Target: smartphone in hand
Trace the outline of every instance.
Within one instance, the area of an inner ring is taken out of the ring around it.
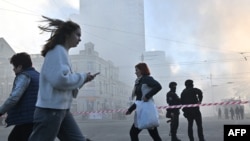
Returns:
[[[94,77],[100,74],[100,72],[98,72],[92,75]]]

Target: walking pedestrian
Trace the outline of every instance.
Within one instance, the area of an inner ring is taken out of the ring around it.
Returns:
[[[78,91],[84,84],[94,79],[96,76],[89,73],[79,73],[73,72],[68,54],[70,49],[77,46],[80,41],[81,33],[81,29],[79,25],[71,20],[67,21],[63,21],[58,19],[53,19],[42,16],[48,24],[47,26],[39,26],[40,29],[45,32],[51,32],[51,35],[42,49],[41,54],[44,58],[44,61],[41,69],[39,89],[38,96],[34,118],[34,129],[28,141],[54,141],[58,137],[62,141],[86,141],[90,140],[83,135],[72,114],[70,111],[71,104],[73,99],[77,97]]]
[[[8,141],[27,141],[32,131],[33,127],[33,116],[35,109],[35,107],[39,85],[39,72],[34,69],[36,68],[32,67],[32,62],[31,58],[29,54],[25,52],[21,52],[13,55],[10,60],[10,62],[13,66],[13,70],[16,76],[14,80],[12,90],[10,94],[10,95],[1,106],[0,109],[0,116],[6,113],[7,113],[6,124],[7,122],[7,127],[14,126],[10,133],[8,137]]]
[[[132,100],[135,96],[136,98],[136,100],[141,101],[147,102],[151,100],[152,100],[153,96],[159,92],[162,88],[162,87],[159,82],[155,80],[151,75],[150,77],[150,71],[146,63],[138,63],[135,67],[135,73],[137,77],[133,91],[132,96]],[[130,135],[131,141],[139,141],[139,137],[138,136],[142,129],[139,129],[137,125],[136,112],[135,114],[135,119],[130,130]],[[162,141],[161,137],[159,135],[157,127],[152,127],[154,128],[147,129],[151,137],[152,137],[154,141]],[[130,106],[131,107],[127,110],[126,115],[132,114],[131,113],[136,109],[136,105],[135,103]]]
[[[199,139],[199,141],[205,141],[203,133],[202,121],[202,117],[199,106],[195,107],[183,107],[184,117],[187,118],[188,124],[188,133],[189,139],[190,141],[194,141],[193,130],[193,122],[195,121],[197,126],[197,130]],[[181,102],[183,105],[196,104],[201,104],[201,103],[203,99],[203,94],[201,90],[197,88],[194,88],[193,82],[194,81],[189,79],[185,81],[185,84],[186,88],[182,91],[181,96]]]

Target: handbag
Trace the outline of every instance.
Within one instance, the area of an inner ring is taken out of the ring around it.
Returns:
[[[136,101],[136,116],[137,124],[137,128],[142,129],[148,129],[156,127],[160,126],[159,125],[159,116],[157,108],[155,104],[151,99],[150,101],[146,102],[140,101]]]

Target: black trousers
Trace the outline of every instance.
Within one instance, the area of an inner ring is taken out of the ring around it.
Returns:
[[[28,141],[28,139],[33,129],[33,123],[29,123],[29,124],[16,125],[12,130],[9,135],[8,137],[8,141]]]
[[[190,141],[194,141],[193,130],[193,122],[195,121],[197,126],[197,130],[199,139],[199,141],[204,141],[203,129],[202,124],[202,117],[200,111],[194,114],[195,115],[190,115],[187,117],[188,123],[188,134]]]
[[[179,124],[179,113],[174,113],[174,114],[171,118],[170,129],[171,127],[170,131],[171,129],[171,135],[172,137],[176,137],[177,131]]]
[[[130,135],[131,141],[139,141],[138,134],[139,136],[139,134],[142,130],[134,126],[134,124],[133,124],[130,130]],[[162,141],[161,137],[160,137],[157,129],[156,127],[152,129],[147,129],[150,135],[153,139],[155,141]]]

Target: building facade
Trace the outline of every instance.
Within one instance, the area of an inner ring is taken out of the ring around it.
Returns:
[[[94,80],[86,84],[79,92],[78,97],[75,102],[75,107],[79,111],[84,111],[88,112],[95,111],[102,111],[104,112],[110,110],[120,109],[124,109],[128,107],[128,100],[131,93],[131,89],[130,86],[124,83],[119,80],[119,68],[115,66],[111,61],[107,61],[99,57],[99,53],[94,49],[94,44],[90,42],[85,44],[85,50],[81,50],[79,54],[75,54],[70,56],[72,63],[73,70],[77,72],[88,72],[95,73],[100,72],[100,74],[96,76]]]
[[[0,38],[0,75],[0,103],[1,103],[6,100],[4,99],[8,96],[9,96],[11,88],[12,88],[12,84],[15,76],[14,72],[12,71],[13,69],[12,65],[10,63],[10,58],[15,52],[5,40],[4,38]]]

